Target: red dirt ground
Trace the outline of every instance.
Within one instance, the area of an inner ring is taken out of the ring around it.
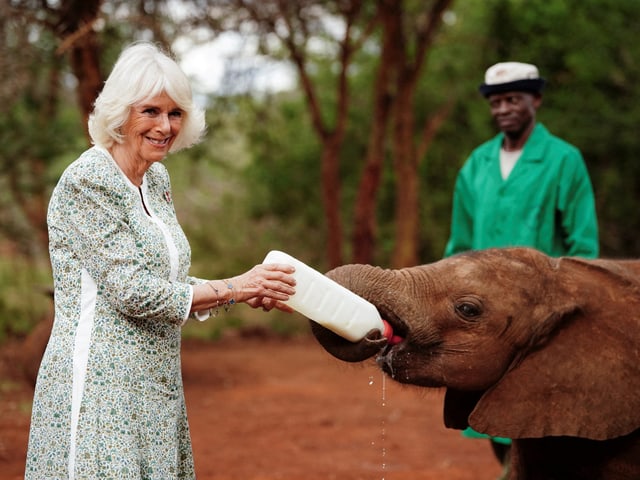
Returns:
[[[442,392],[402,386],[383,376],[373,363],[353,365],[340,362],[329,355],[310,337],[291,339],[234,335],[214,343],[186,339],[183,344],[183,364],[185,388],[197,473],[201,480],[494,480],[501,471],[487,441],[462,438],[459,431],[444,429],[442,422]],[[25,352],[24,346],[6,345],[0,353],[0,479],[15,480],[23,478],[32,390],[30,382],[16,375],[17,358]]]

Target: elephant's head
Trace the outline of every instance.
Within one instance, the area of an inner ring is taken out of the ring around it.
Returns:
[[[393,328],[400,341],[389,343],[376,332],[357,343],[346,342],[317,324],[312,329],[319,342],[333,355],[348,361],[359,361],[376,355],[379,366],[396,381],[429,387],[446,387],[445,422],[453,428],[464,428],[468,425],[488,434],[513,438],[570,435],[599,439],[627,433],[640,427],[640,305],[640,267],[632,262],[589,261],[569,258],[554,259],[532,249],[518,248],[470,252],[431,264],[397,270],[387,270],[365,265],[348,265],[332,270],[327,275],[374,304]]]

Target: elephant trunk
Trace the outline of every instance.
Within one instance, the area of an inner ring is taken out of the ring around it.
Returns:
[[[377,307],[387,302],[389,294],[389,287],[395,277],[393,271],[367,265],[346,265],[337,268],[327,273],[328,277],[369,301]],[[374,356],[387,345],[387,339],[377,330],[372,330],[360,341],[352,342],[345,339],[312,320],[311,325],[312,332],[320,344],[332,355],[342,360],[350,362],[359,362]]]
[[[397,290],[399,287],[398,282],[399,278],[398,271],[385,269],[376,266],[355,264],[338,267],[325,274],[330,278],[372,303],[378,307],[388,305],[396,295]]]

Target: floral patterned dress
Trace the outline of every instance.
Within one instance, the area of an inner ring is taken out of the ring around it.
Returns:
[[[188,319],[193,294],[192,285],[203,281],[189,276],[190,248],[175,215],[167,171],[162,164],[154,163],[146,172],[142,186],[138,188],[129,181],[106,150],[93,146],[67,168],[52,195],[48,213],[50,251],[55,291],[55,318],[51,337],[40,367],[34,398],[25,476],[27,480],[64,479],[195,479],[191,444],[186,414],[180,363],[181,325]]]

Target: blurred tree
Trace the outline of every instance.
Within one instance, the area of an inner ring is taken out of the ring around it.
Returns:
[[[0,197],[2,221],[0,225],[4,249],[34,258],[43,257],[46,251],[46,206],[50,185],[47,167],[47,157],[59,153],[60,146],[69,138],[67,130],[69,109],[60,107],[64,74],[64,64],[55,53],[53,37],[50,31],[43,29],[36,11],[23,12],[18,5],[11,4],[1,17],[2,33],[2,51],[0,58],[2,72],[12,72],[5,76],[0,93],[3,112],[0,122],[0,166],[2,187]]]
[[[94,25],[98,18],[102,0],[64,0],[60,2],[42,2],[31,0],[16,0],[11,3],[11,10],[8,16],[9,21],[23,23],[26,27],[27,34],[50,35],[57,45],[56,58],[68,52],[71,70],[77,81],[76,91],[79,105],[85,125],[93,103],[102,85],[102,76],[100,70],[98,38]],[[57,82],[52,81],[50,96],[51,102],[56,103]],[[25,34],[12,29],[16,37]],[[28,45],[29,39],[22,47]]]
[[[342,264],[343,227],[340,204],[341,188],[339,160],[347,126],[349,99],[349,88],[348,73],[355,52],[369,36],[375,17],[374,12],[361,0],[333,1],[303,0],[293,1],[273,0],[258,2],[239,0],[204,3],[216,5],[213,14],[205,17],[213,29],[235,29],[241,31],[247,29],[260,36],[262,49],[277,57],[282,55],[282,48],[286,49],[287,56],[295,66],[306,98],[312,126],[321,142],[321,188],[327,231],[326,250],[329,266]],[[335,101],[330,104],[321,101],[321,96],[313,79],[313,70],[324,61],[329,61],[335,69],[336,77],[334,89]],[[317,54],[312,50],[314,41],[325,41],[324,47]],[[274,47],[270,46],[269,37],[277,38],[279,42]],[[338,28],[333,31],[328,30],[329,26]]]
[[[449,99],[427,117],[424,125],[418,124],[416,118],[416,92],[423,74],[428,53],[433,45],[445,11],[451,6],[453,0],[441,0],[430,2],[399,2],[392,0],[379,0],[378,11],[382,26],[382,56],[378,66],[379,80],[374,95],[376,109],[379,103],[385,104],[390,92],[392,100],[392,149],[396,190],[395,215],[396,234],[392,266],[398,268],[417,264],[419,247],[419,164],[424,157],[435,134],[448,116],[454,100]],[[362,255],[355,258],[358,263],[370,263],[373,255],[373,240],[365,237],[362,241]],[[360,195],[357,214],[375,204],[373,195]],[[356,228],[356,244],[353,251],[360,251],[361,245],[357,237],[360,233]],[[356,227],[367,219],[356,216]],[[371,211],[367,216],[373,219],[375,212]],[[361,229],[368,234],[372,229]],[[367,179],[363,178],[362,184],[366,183]]]
[[[84,133],[84,146],[88,146],[87,120],[103,82],[101,67],[102,45],[106,44],[118,52],[123,42],[142,37],[153,38],[168,45],[164,32],[169,32],[165,1],[143,1],[63,0],[59,2],[44,2],[33,0],[15,0],[0,3],[0,70],[12,73],[5,76],[0,84],[0,100],[6,113],[0,120],[0,182],[4,187],[0,196],[1,214],[0,232],[4,248],[31,257],[42,257],[46,252],[47,241],[46,220],[46,207],[52,183],[52,166],[57,158],[68,152],[79,151],[77,131]],[[135,32],[126,32],[127,18],[137,25]],[[75,101],[68,97],[75,93]],[[79,118],[74,110],[79,108]]]
[[[0,146],[2,233],[19,252],[42,251],[46,238],[44,215],[48,191],[59,169],[50,167],[68,160],[64,153],[79,150],[77,130],[83,130],[87,113],[101,82],[100,64],[111,65],[123,43],[142,38],[165,44],[206,21],[207,33],[196,32],[201,42],[223,31],[234,30],[261,37],[261,52],[295,62],[307,109],[293,109],[295,94],[268,104],[257,102],[256,118],[270,116],[267,107],[285,108],[281,121],[295,122],[287,143],[268,139],[280,148],[281,156],[298,162],[296,184],[304,185],[306,197],[322,199],[329,265],[344,262],[345,238],[352,238],[350,256],[353,261],[374,261],[384,251],[396,266],[434,258],[448,232],[448,203],[454,175],[472,146],[493,132],[485,107],[475,90],[488,64],[510,57],[536,62],[550,81],[541,117],[553,130],[582,148],[594,182],[602,229],[603,254],[640,255],[635,209],[638,199],[635,123],[640,113],[637,103],[639,64],[632,20],[640,8],[636,0],[528,0],[447,1],[269,0],[261,2],[200,0],[78,1],[42,2],[29,0],[0,3],[0,67],[11,74],[0,83],[0,99],[4,112]],[[321,180],[320,196],[310,195],[316,173]],[[312,163],[320,144],[320,162]],[[259,131],[269,136],[267,123]],[[306,132],[314,132],[316,139],[313,143]]]
[[[97,21],[102,0],[65,0],[59,4],[60,8],[56,12],[51,6],[46,9],[50,14],[50,18],[45,19],[46,25],[59,39],[57,54],[63,54],[68,52],[71,69],[78,83],[76,89],[78,100],[82,115],[83,126],[87,123],[88,117],[93,108],[93,102],[102,88],[103,78],[100,66],[100,52],[97,34],[93,24]]]
[[[207,15],[194,12],[194,19],[205,18],[211,28],[250,31],[260,36],[264,51],[280,58],[283,54],[295,65],[306,100],[312,126],[321,144],[321,186],[327,234],[326,248],[329,267],[344,263],[343,246],[345,229],[341,213],[341,195],[340,160],[344,150],[352,98],[350,85],[355,56],[365,47],[379,50],[376,80],[369,88],[374,107],[369,124],[370,133],[353,219],[353,261],[372,262],[374,253],[376,220],[376,203],[390,129],[396,188],[396,233],[394,265],[401,266],[416,263],[418,258],[419,188],[418,173],[419,155],[423,156],[430,141],[447,114],[451,103],[447,103],[422,125],[416,125],[414,113],[415,90],[423,70],[427,54],[433,43],[445,11],[453,0],[433,0],[428,2],[379,0],[374,3],[361,0],[304,0],[292,1],[274,0],[259,2],[235,0],[220,2],[203,2]],[[334,75],[332,100],[323,102],[317,76],[318,68],[328,64]],[[417,130],[422,132],[422,148],[416,148]],[[273,48],[269,42],[270,36],[279,39]]]
[[[540,117],[555,133],[569,140],[581,149],[592,177],[600,225],[601,256],[640,256],[640,244],[637,233],[640,229],[640,218],[637,214],[637,206],[640,201],[640,165],[635,159],[640,148],[640,139],[636,133],[640,115],[640,47],[636,41],[637,29],[634,21],[640,14],[640,3],[635,0],[556,0],[527,2],[525,9],[519,0],[489,0],[487,4],[491,27],[484,43],[483,55],[487,64],[506,58],[519,59],[536,63],[548,81]]]

